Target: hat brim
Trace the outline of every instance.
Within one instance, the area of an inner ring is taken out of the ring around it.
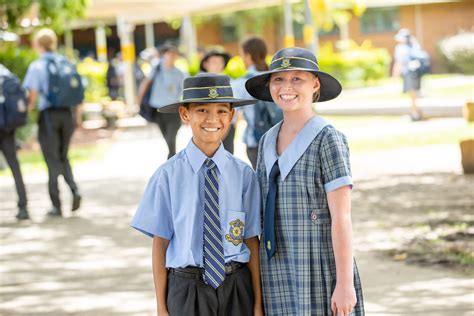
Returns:
[[[259,100],[274,102],[271,96],[269,88],[267,84],[271,74],[276,73],[290,71],[304,71],[313,73],[319,78],[320,84],[320,96],[318,102],[322,102],[331,100],[337,97],[341,93],[342,87],[339,81],[332,76],[324,72],[305,68],[289,68],[287,69],[282,69],[263,72],[247,80],[245,86],[251,96]]]
[[[256,100],[239,99],[229,98],[223,98],[221,99],[206,100],[198,101],[184,101],[167,105],[157,108],[157,111],[161,113],[178,113],[179,108],[182,104],[183,105],[194,103],[208,104],[211,103],[229,103],[231,104],[233,108],[239,107],[256,103],[258,101]]]

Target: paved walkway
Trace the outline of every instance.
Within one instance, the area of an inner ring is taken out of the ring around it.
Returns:
[[[48,204],[45,173],[26,175],[32,221],[19,223],[13,220],[16,199],[12,179],[0,176],[1,214],[0,235],[1,239],[0,258],[0,315],[154,315],[155,308],[150,255],[151,240],[130,229],[129,223],[149,177],[160,163],[166,159],[165,143],[156,128],[149,127],[122,132],[102,161],[81,164],[74,169],[84,197],[83,206],[77,214],[66,213],[64,219],[51,219],[44,216]],[[461,187],[474,179],[461,175],[458,146],[445,145],[392,152],[382,152],[352,156],[356,187],[354,194],[354,227],[356,255],[363,282],[367,315],[474,315],[474,281],[460,274],[441,268],[426,268],[392,261],[379,253],[390,246],[392,234],[397,234],[397,213],[388,208],[386,192],[395,198],[400,194],[412,194],[401,190],[408,185],[421,190],[411,192],[419,198],[429,199],[441,193],[428,191],[431,196],[422,196],[426,189],[439,187],[434,182],[456,179]],[[183,128],[178,139],[178,146],[183,149],[189,136],[189,130]],[[70,201],[70,195],[62,182],[62,196],[66,206]],[[236,154],[243,157],[244,149],[239,143]],[[353,135],[363,135],[364,131],[344,131]],[[373,212],[374,206],[380,205],[381,212]],[[415,125],[408,122],[403,128]],[[474,204],[470,198],[466,203]]]

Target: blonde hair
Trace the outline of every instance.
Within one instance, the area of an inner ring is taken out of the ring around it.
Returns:
[[[57,37],[55,33],[52,29],[47,28],[43,28],[36,33],[34,37],[34,44],[38,46],[49,52],[52,52],[56,50],[57,46]]]

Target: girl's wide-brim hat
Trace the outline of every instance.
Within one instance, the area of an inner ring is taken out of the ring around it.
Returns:
[[[319,78],[320,84],[320,93],[319,102],[326,101],[336,98],[340,93],[342,89],[341,85],[338,80],[329,74],[319,70],[318,62],[314,54],[307,50],[302,48],[292,47],[294,48],[285,48],[278,51],[273,57],[269,69],[269,71],[263,72],[247,80],[245,86],[250,95],[260,100],[267,101],[273,101],[270,92],[268,83],[271,75],[275,73],[290,71],[304,71],[313,73]]]
[[[178,113],[179,106],[194,103],[230,103],[234,107],[238,107],[255,103],[257,100],[239,99],[233,98],[233,91],[230,82],[230,78],[225,75],[220,75],[205,73],[193,77],[189,77],[184,80],[183,87],[183,97],[182,101],[175,103],[166,105],[158,108],[158,111],[164,113]]]

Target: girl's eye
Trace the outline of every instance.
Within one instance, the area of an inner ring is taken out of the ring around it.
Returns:
[[[298,77],[294,77],[292,80],[294,81],[298,81],[302,79]]]
[[[280,81],[284,80],[280,77],[277,77],[273,78],[273,81]]]

